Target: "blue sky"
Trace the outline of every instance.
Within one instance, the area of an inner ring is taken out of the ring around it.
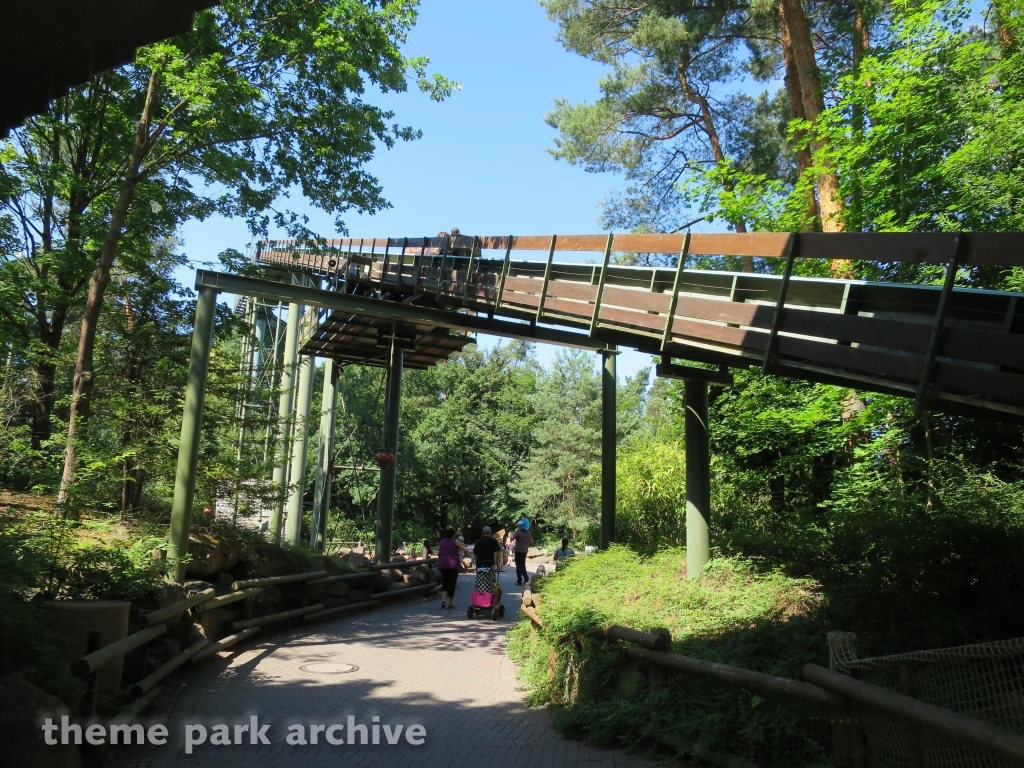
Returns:
[[[432,235],[456,225],[465,234],[495,235],[599,232],[600,199],[618,182],[613,175],[591,174],[553,159],[547,152],[555,132],[543,122],[558,96],[574,102],[597,98],[602,66],[565,51],[556,39],[557,28],[538,3],[528,0],[503,1],[423,0],[418,24],[410,33],[406,54],[430,56],[432,69],[460,82],[463,89],[441,104],[414,90],[407,93],[369,96],[374,103],[395,111],[395,121],[421,129],[422,139],[380,151],[369,166],[394,207],[373,216],[349,215],[345,221],[352,237]],[[254,240],[241,222],[216,219],[186,224],[181,231],[185,251],[194,265],[212,261],[225,248],[243,249]],[[307,211],[316,230],[325,235],[335,234],[332,218],[294,199],[291,206]],[[620,380],[651,362],[649,356],[624,351],[618,362]],[[556,350],[542,345],[538,351],[541,361],[550,361]],[[192,275],[180,275],[183,282],[191,285]],[[495,341],[481,338],[484,347]]]

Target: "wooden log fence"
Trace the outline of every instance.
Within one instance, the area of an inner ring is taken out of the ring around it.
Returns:
[[[197,612],[201,613],[219,608],[237,601],[254,597],[263,591],[263,587],[252,587],[227,594],[212,599],[202,604],[197,607]]]
[[[167,607],[144,614],[142,618],[149,626],[153,626],[170,618],[188,609],[199,605],[214,598],[215,592],[214,588],[210,588],[194,594],[184,600]]]
[[[95,707],[96,676],[99,670],[112,661],[164,635],[169,629],[167,621],[191,609],[198,615],[246,600],[245,618],[231,623],[232,634],[215,642],[203,637],[174,655],[155,670],[131,686],[129,696],[134,700],[109,721],[113,724],[132,721],[164,691],[163,680],[188,662],[195,664],[259,633],[262,627],[295,619],[307,621],[326,619],[376,607],[384,600],[435,591],[440,586],[429,584],[377,593],[372,600],[326,609],[322,603],[252,618],[252,600],[267,587],[302,583],[313,587],[348,581],[371,580],[379,576],[380,571],[392,568],[401,569],[434,564],[437,559],[427,558],[376,565],[353,573],[329,575],[327,570],[235,581],[231,585],[233,591],[220,596],[211,588],[193,594],[173,604],[141,615],[140,620],[148,626],[120,640],[102,647],[100,632],[91,632],[88,654],[71,662],[72,675],[89,679],[90,687],[84,705],[86,715],[93,715]]]
[[[159,625],[139,631],[71,662],[71,674],[78,677],[84,677],[98,670],[115,659],[145,644],[166,632],[168,628],[164,625]]]
[[[198,662],[232,646],[241,641],[260,633],[260,627],[251,627],[223,638],[207,646],[196,654],[193,658],[193,664]]]
[[[132,686],[130,690],[130,695],[133,699],[143,695],[204,648],[208,646],[210,642],[207,638],[202,637],[191,645],[174,656],[147,676]]]
[[[812,664],[805,665],[802,671],[805,682],[666,652],[666,629],[650,633],[613,625],[604,629],[604,636],[629,643],[625,653],[630,658],[647,664],[651,692],[659,690],[665,685],[665,671],[696,675],[726,685],[764,694],[775,695],[821,707],[831,713],[833,751],[838,764],[846,768],[865,768],[866,751],[860,726],[860,713],[865,706],[882,711],[898,719],[908,728],[930,730],[963,744],[977,748],[1024,765],[1024,736],[996,725],[897,693]],[[744,758],[710,749],[652,729],[652,735],[659,742],[721,768],[756,768]],[[524,604],[521,609],[536,630],[543,629],[544,623],[536,607]]]
[[[305,573],[252,579],[232,582],[231,589],[235,591],[255,587],[275,586],[285,584],[307,581],[324,577],[328,575],[327,571],[316,571]]]

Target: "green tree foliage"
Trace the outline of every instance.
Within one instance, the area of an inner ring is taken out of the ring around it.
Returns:
[[[45,348],[55,349],[69,309],[83,298],[61,494],[65,499],[79,464],[76,433],[89,417],[94,378],[93,363],[99,317],[115,260],[142,256],[132,244],[171,234],[175,226],[190,217],[203,218],[215,212],[244,218],[255,233],[265,233],[271,222],[295,236],[311,236],[305,217],[278,205],[292,190],[334,217],[337,229],[344,231],[343,215],[350,210],[373,212],[387,205],[377,181],[363,168],[377,146],[415,138],[418,131],[391,123],[394,115],[365,101],[365,90],[405,91],[410,77],[434,98],[441,99],[456,86],[440,76],[426,76],[426,59],[405,57],[399,49],[417,16],[412,0],[381,5],[349,0],[328,3],[226,2],[198,14],[191,33],[141,49],[134,62],[79,88],[16,134],[16,143],[0,155],[5,188],[13,191],[6,210],[23,249],[6,257],[8,269],[15,277],[11,320],[27,342],[38,337]]]
[[[539,385],[536,401],[539,422],[534,432],[536,446],[522,472],[518,495],[531,519],[538,519],[542,529],[570,532],[574,538],[589,531],[595,522],[599,503],[598,487],[588,480],[594,464],[600,461],[601,397],[601,381],[595,369],[593,355],[582,350],[560,351],[549,373]]]

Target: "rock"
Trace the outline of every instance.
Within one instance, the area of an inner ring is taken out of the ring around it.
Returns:
[[[352,548],[345,547],[341,547],[336,550],[335,554],[341,557],[349,554],[353,551]]]
[[[342,597],[325,597],[319,602],[323,604],[325,610],[328,609],[345,606],[349,604],[349,599]]]
[[[390,585],[394,581],[388,572],[382,572],[375,575],[371,585],[372,591],[378,592],[387,590]]]
[[[343,582],[336,582],[326,586],[323,591],[323,596],[331,598],[347,597],[350,591],[349,583]]]
[[[348,600],[349,604],[354,604],[366,601],[370,599],[371,594],[369,590],[357,589],[350,589],[348,596]]]
[[[389,562],[404,562],[408,560],[408,558],[401,554],[396,553],[391,556]]]
[[[35,768],[81,768],[82,763],[78,748],[73,745],[46,745],[40,725],[46,717],[52,718],[53,722],[59,723],[62,715],[72,715],[58,698],[46,693],[19,675],[0,676],[0,731],[3,735],[3,754],[5,764],[13,766],[31,766]]]
[[[366,551],[365,546],[360,545],[351,549],[351,553],[356,554],[364,555]]]
[[[332,555],[323,555],[313,558],[312,562],[314,570],[324,570],[330,575],[336,575],[343,572],[339,558]]]
[[[236,580],[233,574],[226,572],[222,572],[217,574],[216,581],[219,584],[225,584],[230,585]]]
[[[403,580],[404,572],[399,569],[386,569],[381,572],[385,574],[394,582],[398,582]]]
[[[531,547],[529,549],[528,547],[527,558],[533,558],[541,556],[545,553],[543,551],[537,548]]]
[[[415,572],[404,575],[403,581],[406,586],[420,586],[425,584],[426,580],[422,573]]]
[[[192,577],[208,577],[214,574],[226,566],[226,559],[216,542],[192,533],[189,537],[188,551],[190,558],[186,565],[186,575]]]
[[[363,554],[355,550],[344,557],[355,569],[365,568],[369,563]]]
[[[237,542],[227,543],[223,542],[219,544],[219,549],[224,559],[222,569],[226,570],[232,568],[239,563],[243,555],[243,549],[241,544]]]
[[[443,578],[442,574],[440,570],[436,568],[431,568],[429,571],[429,578],[433,583],[438,584],[442,583]]]
[[[386,591],[390,592],[404,589],[408,586],[401,582],[392,582]]]

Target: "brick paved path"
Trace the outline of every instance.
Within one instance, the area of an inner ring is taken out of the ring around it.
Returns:
[[[440,597],[418,598],[359,615],[317,625],[314,629],[269,635],[197,667],[176,701],[152,719],[169,725],[169,744],[136,752],[132,768],[249,768],[253,766],[326,766],[407,768],[485,768],[491,763],[519,768],[643,768],[650,764],[622,753],[595,749],[553,733],[546,711],[526,708],[516,684],[514,665],[505,655],[505,633],[520,606],[520,591],[507,568],[502,576],[507,616],[496,622],[465,617],[474,577],[460,576],[454,610],[441,610]],[[382,724],[422,724],[427,732],[423,745],[411,746],[402,735],[398,745],[331,746],[320,732],[318,745],[286,745],[289,724],[312,724],[347,724],[348,715],[369,726],[376,715]],[[260,726],[270,722],[269,745],[246,746],[197,746],[191,755],[184,754],[184,723],[227,723],[233,735],[235,723],[248,723],[250,715],[258,715]],[[301,666],[326,661],[358,665],[355,672],[325,675],[302,671]]]

